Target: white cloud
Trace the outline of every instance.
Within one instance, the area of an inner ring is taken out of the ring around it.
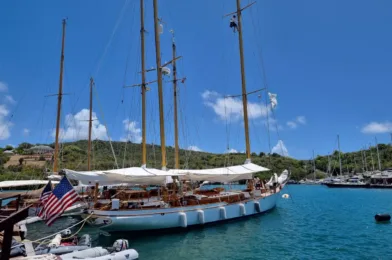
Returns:
[[[198,147],[193,145],[192,145],[188,147],[187,150],[200,152],[203,150]]]
[[[297,128],[297,123],[293,121],[289,121],[285,124],[288,124],[286,125],[293,129]]]
[[[65,128],[60,128],[60,138],[63,140],[75,140],[88,139],[89,117],[89,109],[83,109],[74,115],[70,114],[66,115],[65,120]],[[92,138],[97,139],[107,139],[107,132],[105,126],[99,122],[95,112],[92,112],[92,116],[93,120],[92,123]],[[55,130],[53,130],[52,135],[54,138],[55,134]]]
[[[243,105],[242,100],[230,97],[224,98],[219,93],[212,91],[206,90],[201,95],[203,99],[205,105],[212,108],[217,116],[222,120],[229,119],[236,121],[243,118]],[[270,108],[260,103],[248,102],[248,115],[249,119],[252,119],[266,116]]]
[[[16,102],[11,95],[6,95],[5,97],[5,101],[11,104],[15,104]]]
[[[140,143],[142,142],[141,129],[137,127],[137,122],[135,121],[130,121],[129,119],[125,119],[124,121],[123,119],[124,128],[126,132],[127,133],[125,138],[122,138],[123,141],[130,141],[134,143]]]
[[[306,124],[306,120],[305,116],[297,116],[296,121],[301,124],[305,125]]]
[[[392,132],[392,123],[387,121],[383,123],[373,122],[372,122],[364,126],[361,130],[362,133],[368,134],[372,134],[387,133]]]
[[[8,108],[4,105],[0,104],[0,140],[4,140],[8,139],[11,135],[11,134],[10,130],[13,124],[7,120],[7,115],[8,117],[9,112]]]
[[[8,139],[11,135],[11,134],[10,130],[13,125],[7,118],[9,114],[9,109],[6,104],[6,103],[11,104],[11,105],[16,103],[16,102],[12,97],[11,95],[5,95],[4,98],[4,104],[0,104],[0,140],[4,140]],[[8,85],[4,82],[0,82],[0,92],[7,92],[8,90]]]
[[[1,82],[0,80],[0,92],[7,92],[8,90],[8,86],[5,82]]]
[[[289,155],[288,150],[284,144],[282,140],[278,140],[277,144],[273,147],[271,152],[274,153],[275,153],[279,154],[283,156],[287,156]]]
[[[30,132],[30,129],[24,128],[22,132],[24,136],[29,136]]]
[[[206,90],[202,93],[202,97],[205,101],[206,99],[215,98],[219,96],[219,94],[217,92],[213,91]]]
[[[225,153],[240,153],[235,149],[231,148],[231,149],[225,151]]]
[[[306,124],[306,120],[305,116],[298,116],[293,120],[291,120],[286,123],[287,126],[292,129],[296,129],[299,125],[304,125]]]

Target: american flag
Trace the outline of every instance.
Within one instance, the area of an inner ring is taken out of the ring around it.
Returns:
[[[61,180],[59,184],[57,185],[49,196],[38,216],[44,220],[49,227],[68,207],[69,207],[80,198],[77,193],[73,188],[73,187],[65,175]]]
[[[41,203],[45,203],[48,199],[49,197],[52,193],[52,187],[50,179],[49,181],[45,187],[40,197],[40,201]]]

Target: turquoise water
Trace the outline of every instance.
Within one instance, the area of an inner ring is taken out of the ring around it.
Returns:
[[[243,259],[392,259],[392,224],[377,224],[374,220],[375,213],[392,213],[392,190],[362,189],[331,189],[325,186],[290,185],[285,187],[283,192],[291,195],[290,199],[280,199],[277,208],[265,215],[184,232],[158,235],[135,235],[127,233],[111,234],[102,234],[97,230],[87,227],[82,231],[92,234],[95,244],[110,245],[118,238],[127,238],[130,242],[131,247],[138,251],[141,259],[215,259],[235,260]],[[34,224],[29,227],[29,238],[42,236],[78,221],[70,218],[64,218],[54,224],[53,228],[48,228],[42,223]]]

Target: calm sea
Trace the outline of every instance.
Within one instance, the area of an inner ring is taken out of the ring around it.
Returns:
[[[108,234],[102,234],[98,230],[87,227],[82,231],[92,235],[95,245],[111,245],[115,239],[122,238],[128,239],[131,247],[138,251],[141,259],[168,259],[172,260],[183,259],[223,259],[227,260],[236,259],[392,259],[392,224],[377,224],[374,220],[375,213],[392,213],[392,190],[362,189],[333,189],[323,186],[290,185],[282,192],[290,195],[289,199],[280,198],[277,208],[265,215],[184,232],[158,235],[133,235],[128,233]],[[44,236],[78,221],[70,218],[64,218],[56,222],[50,229],[41,223],[30,225],[28,235],[30,239]]]

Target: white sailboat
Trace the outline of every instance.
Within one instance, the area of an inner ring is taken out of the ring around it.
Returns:
[[[91,171],[85,172],[69,170],[64,170],[69,179],[73,179],[85,184],[108,185],[119,183],[125,183],[139,185],[162,185],[157,195],[144,197],[137,200],[112,198],[105,206],[98,202],[83,215],[88,218],[89,223],[106,231],[120,231],[155,230],[174,228],[184,228],[251,216],[264,213],[275,207],[281,190],[289,179],[289,173],[286,169],[279,177],[275,174],[274,178],[265,186],[260,183],[254,183],[253,174],[270,170],[264,167],[251,163],[251,157],[248,124],[247,99],[243,51],[242,35],[241,12],[250,5],[241,9],[239,0],[237,0],[237,7],[238,29],[241,62],[242,90],[247,160],[243,165],[201,170],[179,169],[176,116],[175,112],[176,160],[175,169],[166,170],[166,153],[163,114],[162,75],[165,65],[173,63],[175,72],[175,45],[173,40],[173,60],[162,66],[160,56],[158,8],[157,0],[153,0],[154,14],[158,92],[159,96],[161,145],[162,153],[162,170],[146,168],[145,145],[145,127],[143,127],[142,144],[142,167],[133,167],[121,169],[102,171]],[[198,191],[177,190],[171,191],[166,189],[165,184],[168,177],[174,177],[174,183],[181,183],[187,181],[231,182],[241,180],[248,180],[248,188],[243,191],[223,191],[218,189],[209,194]],[[145,80],[144,47],[144,16],[143,9],[144,1],[140,0],[141,8],[142,79],[142,119],[145,123],[145,109],[144,98],[146,84]],[[136,191],[129,191],[129,195]],[[173,83],[177,82],[175,77]]]

